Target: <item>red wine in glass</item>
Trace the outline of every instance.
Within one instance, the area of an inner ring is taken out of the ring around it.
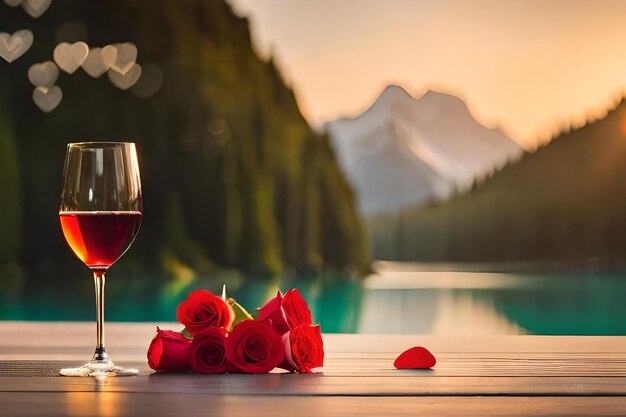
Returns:
[[[111,212],[59,212],[60,221],[64,235],[69,245],[80,260],[90,268],[106,270],[122,256],[132,243],[140,227],[142,216],[142,212],[134,212],[115,211]]]
[[[96,297],[96,348],[92,360],[81,367],[61,369],[60,374],[68,376],[116,376],[137,375],[137,369],[125,369],[114,364],[109,357],[104,345],[104,297],[105,275],[108,270],[129,248],[138,232],[141,223],[143,210],[141,187],[137,154],[134,143],[114,142],[85,142],[68,144],[64,167],[59,216],[62,230],[67,242],[76,255],[92,272],[94,280]]]

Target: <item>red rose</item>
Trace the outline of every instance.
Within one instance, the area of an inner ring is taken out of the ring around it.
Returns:
[[[219,297],[206,290],[196,290],[191,293],[186,300],[179,304],[177,311],[177,320],[184,325],[189,333],[194,336],[210,326],[229,328],[234,320],[234,313],[231,307]]]
[[[283,297],[280,291],[278,291],[277,295],[266,303],[260,310],[260,312],[256,320],[259,321],[268,323],[281,335],[289,331],[290,327],[282,305],[283,301]]]
[[[160,330],[157,326],[157,333],[151,343],[147,353],[148,363],[151,369],[158,371],[179,372],[183,372],[191,369],[188,359],[188,352],[191,341],[181,334],[177,332],[169,330]]]
[[[307,326],[312,324],[312,315],[307,303],[301,295],[298,289],[291,289],[285,293],[282,302],[282,306],[285,312],[288,324],[292,328],[302,325],[306,325]]]
[[[268,322],[282,335],[297,326],[304,325],[312,325],[312,318],[310,310],[306,302],[300,294],[298,289],[293,289],[286,292],[284,296],[278,291],[277,296],[268,301],[260,310],[257,320]]]
[[[279,366],[282,368],[292,372],[297,371],[301,373],[312,373],[313,369],[323,366],[324,356],[324,351],[323,342],[319,325],[313,326],[307,325],[296,327],[282,337],[285,349],[285,361]]]
[[[251,373],[267,373],[276,367],[283,361],[285,353],[281,338],[279,334],[270,324],[254,320],[246,320],[237,324],[226,339],[226,353],[227,359],[230,363],[232,372]]]
[[[190,365],[196,372],[206,374],[216,374],[226,372],[227,368],[225,342],[228,333],[226,329],[219,327],[212,326],[204,330],[195,336],[188,351]]]

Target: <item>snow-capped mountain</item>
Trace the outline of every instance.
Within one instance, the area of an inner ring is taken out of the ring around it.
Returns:
[[[328,123],[327,128],[340,164],[356,193],[361,211],[367,215],[418,205],[428,201],[445,199],[455,192],[468,190],[475,180],[485,177],[511,160],[519,158],[524,152],[520,146],[497,129],[486,128],[474,119],[463,101],[452,95],[429,91],[416,100],[402,88],[397,86],[388,86],[370,108],[358,117],[349,119],[344,118]]]

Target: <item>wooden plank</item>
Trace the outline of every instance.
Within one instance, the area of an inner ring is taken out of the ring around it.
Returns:
[[[245,417],[264,415],[276,417],[343,416],[406,416],[425,415],[438,417],[443,416],[547,416],[561,415],[572,416],[622,416],[626,407],[626,398],[599,397],[595,398],[573,398],[541,397],[532,399],[516,397],[396,397],[379,398],[363,397],[288,397],[277,400],[273,397],[245,397],[229,395],[203,395],[185,394],[167,395],[115,393],[67,393],[63,394],[43,393],[34,396],[24,393],[0,393],[1,415],[16,417],[36,416],[43,417],[63,416],[76,417],[105,416],[169,417],[178,415],[188,417],[204,416]]]
[[[491,396],[626,396],[626,378],[622,377],[489,377],[438,377],[418,375],[399,377],[368,377],[309,375],[182,375],[165,374],[127,378],[111,378],[100,380],[89,378],[37,377],[0,377],[0,392],[110,392],[127,393],[228,395],[313,396]]]
[[[367,377],[374,376],[403,377],[414,376],[463,377],[513,376],[520,377],[563,376],[594,377],[626,377],[626,354],[597,355],[587,354],[527,354],[513,353],[509,355],[477,354],[438,354],[438,363],[433,370],[412,371],[408,370],[398,371],[393,366],[394,356],[380,357],[376,356],[368,358],[365,353],[358,357],[327,357],[322,371],[325,376],[352,376]],[[82,356],[85,362],[89,355],[84,351],[81,355],[73,354],[62,360],[41,361],[37,360],[23,360],[25,355],[14,354],[12,360],[0,359],[0,375],[44,376],[44,374],[33,371],[29,373],[28,369],[46,368],[46,375],[52,375],[52,369],[73,366],[82,363],[75,358]],[[137,368],[146,374],[151,373],[146,361],[144,352],[138,361],[117,361],[125,366]]]

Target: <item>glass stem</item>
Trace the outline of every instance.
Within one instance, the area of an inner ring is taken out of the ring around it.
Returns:
[[[93,271],[94,278],[96,301],[97,338],[97,343],[95,352],[92,361],[108,361],[109,359],[105,349],[104,342],[104,298],[105,276],[105,271]]]

